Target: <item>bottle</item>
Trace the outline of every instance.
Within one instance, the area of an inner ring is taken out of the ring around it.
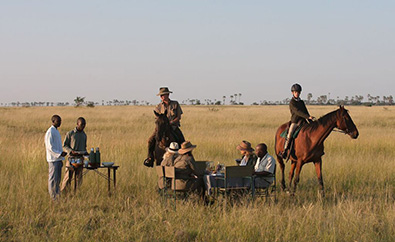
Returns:
[[[95,158],[95,160],[98,166],[100,166],[101,160],[99,148],[98,146],[96,149]]]
[[[91,150],[89,154],[89,160],[91,164],[91,165],[95,165],[95,155],[94,148],[91,148]]]

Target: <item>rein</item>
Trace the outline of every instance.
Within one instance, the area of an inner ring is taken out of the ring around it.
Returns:
[[[339,129],[335,127],[336,128],[332,130],[335,132],[337,132],[342,133],[347,135],[348,133],[345,131]]]

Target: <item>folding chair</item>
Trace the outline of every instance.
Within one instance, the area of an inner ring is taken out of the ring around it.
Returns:
[[[254,197],[265,197],[265,201],[267,202],[269,197],[273,197],[274,198],[274,202],[277,202],[276,182],[276,166],[273,173],[274,174],[263,176],[255,176],[253,177],[254,181],[254,189],[253,194],[254,192]],[[257,178],[264,179],[266,179],[265,178],[269,180],[273,179],[273,181],[269,186],[264,188],[256,186],[256,180]]]
[[[195,162],[196,166],[196,172],[198,176],[203,176],[205,173],[207,166],[207,162],[205,161],[197,161]]]
[[[164,171],[164,167],[159,165],[160,166],[155,166],[155,168],[158,178],[158,185],[159,193],[162,198],[162,200],[166,201],[167,185],[166,179]],[[161,189],[160,183],[163,183],[161,184],[163,188]]]
[[[186,197],[187,197],[189,190],[181,189],[177,189],[176,184],[177,177],[176,174],[175,167],[173,166],[165,166],[164,169],[164,175],[165,179],[167,178],[171,179],[171,190],[173,191],[172,195],[174,198],[174,210],[176,209],[176,205],[177,193],[181,193]],[[166,193],[166,197],[167,195],[169,193]]]
[[[251,193],[251,197],[253,200],[254,190],[254,186],[253,177],[254,168],[251,166],[229,166],[225,167],[225,172],[224,177],[216,177],[217,180],[223,180],[224,182],[224,187],[218,187],[217,194],[220,192],[224,194],[225,198],[225,203],[227,199],[227,193],[231,191],[239,190],[244,190],[249,189]],[[242,182],[242,184],[230,184],[232,183],[232,179],[238,179],[236,178],[240,178]],[[248,179],[249,180],[249,184],[244,184],[244,179]]]

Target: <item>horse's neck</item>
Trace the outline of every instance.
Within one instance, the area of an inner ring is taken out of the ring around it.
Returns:
[[[329,120],[324,123],[326,124],[320,124],[316,130],[316,135],[312,135],[312,141],[317,145],[323,144],[323,143],[333,130],[336,126],[336,118],[334,117],[329,117]],[[320,121],[319,119],[318,123]],[[335,115],[337,114],[332,114]]]
[[[172,138],[171,129],[170,131],[171,127],[170,125],[168,128],[166,128],[163,134],[164,134],[161,140],[159,141],[163,143],[163,145],[167,146],[165,147],[169,146],[170,142],[173,141]]]

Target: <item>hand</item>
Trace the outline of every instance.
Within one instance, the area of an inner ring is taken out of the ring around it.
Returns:
[[[63,157],[67,155],[67,153],[63,151],[61,154],[62,158]]]
[[[310,115],[309,120],[315,121],[317,119],[315,117],[311,116]]]
[[[75,151],[71,151],[70,154],[73,155],[77,155],[79,154]]]

